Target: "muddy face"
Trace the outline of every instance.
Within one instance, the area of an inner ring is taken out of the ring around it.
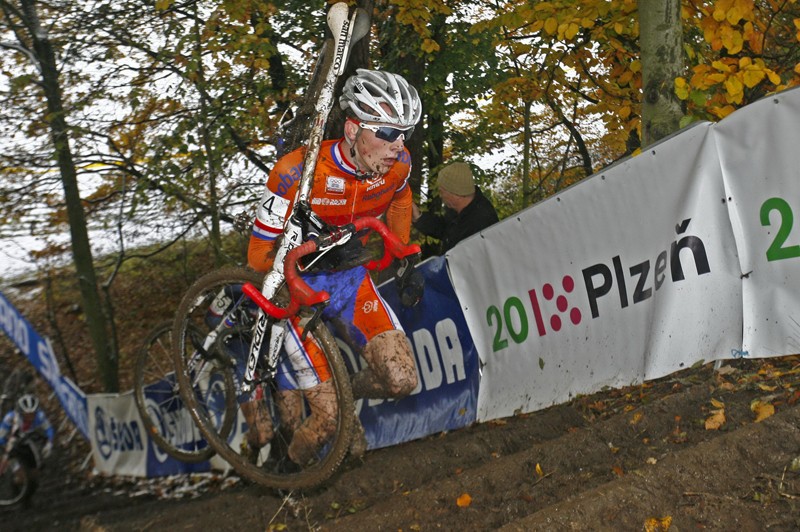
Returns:
[[[359,169],[367,173],[371,173],[382,175],[386,173],[396,161],[399,155],[404,150],[404,141],[401,136],[393,142],[385,141],[377,138],[374,132],[367,129],[361,128],[356,138],[356,157]]]

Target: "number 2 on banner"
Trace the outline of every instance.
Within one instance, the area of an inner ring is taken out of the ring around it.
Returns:
[[[760,218],[762,226],[770,226],[769,213],[774,210],[778,211],[781,219],[779,228],[772,243],[766,252],[768,262],[800,257],[800,245],[783,246],[788,238],[793,226],[793,213],[789,204],[783,198],[773,197],[765,201],[762,205],[760,212]]]

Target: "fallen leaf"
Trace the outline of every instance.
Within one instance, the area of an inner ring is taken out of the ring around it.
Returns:
[[[774,406],[769,403],[763,402],[760,400],[756,400],[751,403],[751,409],[756,415],[755,422],[759,422],[774,415],[775,411]]]
[[[612,470],[616,475],[620,477],[624,476],[624,472],[621,466],[614,466],[612,469]]]
[[[726,420],[724,409],[712,410],[712,415],[706,419],[705,424],[705,430],[718,430],[721,426],[725,424]]]
[[[671,516],[660,518],[650,518],[646,520],[644,524],[644,528],[646,532],[665,532],[670,529],[672,520]]]
[[[719,408],[724,408],[725,406],[724,402],[711,398],[711,403],[714,407]]]
[[[536,474],[540,477],[544,477],[544,473],[539,463],[537,463],[535,467]]]
[[[779,387],[775,386],[770,386],[765,384],[759,383],[758,386],[761,390],[768,391],[774,391]]]
[[[646,463],[650,465],[654,465],[657,463],[657,459],[653,457],[649,457],[648,459],[647,457]]]
[[[721,366],[716,372],[720,375],[726,375],[731,374],[737,372],[737,370],[731,366]]]
[[[463,494],[457,498],[457,506],[463,508],[470,506],[472,500],[471,496],[467,493]]]
[[[630,425],[635,425],[639,423],[642,419],[643,418],[643,414],[641,412],[637,412],[632,416],[630,421],[629,422]]]

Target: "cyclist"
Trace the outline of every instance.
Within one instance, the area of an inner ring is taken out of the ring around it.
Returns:
[[[409,242],[413,200],[407,181],[411,170],[410,155],[404,144],[412,134],[421,114],[421,103],[416,90],[397,74],[359,68],[345,83],[339,102],[346,115],[342,138],[323,141],[317,161],[310,198],[311,209],[328,224],[343,225],[365,216],[385,216],[386,225],[404,244]],[[352,385],[355,398],[403,398],[416,388],[418,378],[411,347],[395,315],[379,294],[364,266],[351,267],[345,256],[329,261],[324,271],[304,274],[304,279],[314,290],[327,290],[332,297],[322,316],[326,319],[335,319],[346,324],[348,334],[360,348],[369,366],[352,377]],[[270,269],[285,220],[290,213],[302,170],[305,148],[301,147],[280,158],[270,173],[258,210],[248,250],[248,264],[258,272]],[[328,422],[336,408],[331,382],[325,378],[324,365],[315,365],[317,380],[302,387],[312,415],[301,423],[298,402],[290,399],[298,392],[286,391],[284,401],[278,402],[296,422],[288,457],[302,465],[324,444],[333,428]],[[263,423],[256,426],[258,434],[248,434],[249,444],[257,446],[265,445],[272,430]],[[363,428],[356,418],[357,433],[351,453],[358,456],[366,449]],[[314,360],[318,348],[307,340],[302,346],[310,360]],[[350,255],[359,255],[357,245]],[[289,334],[287,342],[300,335]],[[291,326],[298,327],[298,320],[294,319]]]
[[[24,394],[17,400],[15,408],[7,412],[0,423],[0,448],[4,448],[10,436],[23,436],[35,433],[40,434],[46,441],[41,450],[43,458],[49,457],[52,451],[55,432],[45,413],[41,410],[38,398],[32,394]]]

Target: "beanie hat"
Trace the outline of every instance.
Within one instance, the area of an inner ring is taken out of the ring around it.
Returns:
[[[460,162],[456,162],[448,165],[441,169],[438,174],[438,186],[450,193],[460,196],[467,196],[472,195],[475,191],[475,187],[471,168],[468,163]]]

